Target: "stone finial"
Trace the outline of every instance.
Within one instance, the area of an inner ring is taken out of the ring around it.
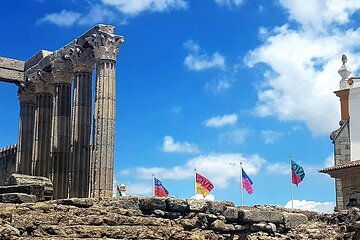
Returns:
[[[87,38],[87,40],[94,48],[95,59],[98,61],[99,60],[103,60],[107,59],[115,61],[118,53],[118,48],[120,44],[124,43],[124,39],[123,36],[104,33],[102,32],[98,32],[94,34]]]
[[[338,72],[342,78],[340,82],[340,89],[345,89],[349,87],[347,83],[347,80],[350,74],[351,74],[351,70],[347,68],[346,64],[347,62],[347,57],[344,53],[342,56],[342,63],[343,63],[341,67],[338,71]]]
[[[89,72],[91,73],[93,69],[95,61],[94,57],[94,53],[90,47],[87,48],[77,45],[75,47],[70,49],[69,52],[69,57],[72,63],[74,72]]]

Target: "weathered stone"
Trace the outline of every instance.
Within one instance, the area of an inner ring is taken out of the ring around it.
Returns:
[[[8,224],[3,224],[5,225],[0,226],[0,235],[1,239],[14,239],[14,237],[16,237],[20,236],[20,231],[16,228]]]
[[[242,222],[246,223],[250,223],[255,222],[253,223],[260,222],[271,222],[276,224],[284,222],[284,218],[281,212],[277,211],[268,211],[250,210],[246,209],[238,208],[239,212],[239,216],[238,220],[241,224]]]
[[[31,195],[23,193],[2,193],[4,194],[0,194],[0,202],[5,203],[27,203],[36,202],[37,199],[35,195]]]
[[[167,198],[166,201],[167,211],[180,212],[185,212],[187,210],[188,206],[187,201],[183,199],[175,198]]]
[[[206,201],[202,200],[192,199],[188,199],[187,201],[189,208],[190,211],[199,212],[206,212],[207,208],[207,204]]]
[[[57,200],[57,203],[63,205],[69,205],[78,207],[83,208],[88,208],[94,205],[94,200],[90,198],[70,198],[68,199],[61,199]]]
[[[37,176],[33,176],[22,174],[12,174],[8,179],[6,183],[7,186],[18,185],[38,185],[43,186],[45,187],[45,191],[53,191],[53,185],[50,179],[49,179],[45,177]]]
[[[234,207],[234,204],[230,202],[226,201],[216,202],[218,201],[207,201],[208,209],[209,212],[215,214],[220,213],[222,214],[228,206],[229,207]]]
[[[309,221],[308,220],[307,216],[301,213],[293,213],[283,212],[284,222],[285,228],[292,228],[300,225],[301,224],[305,224]]]
[[[110,202],[112,206],[115,206],[119,208],[130,209],[139,209],[140,203],[139,198],[135,197],[127,196],[123,196],[121,197],[114,199],[116,200],[111,200],[111,202]]]
[[[268,230],[267,225],[267,223],[265,222],[258,222],[260,223],[255,223],[250,226],[251,231],[255,232],[262,231],[266,231]]]
[[[238,218],[238,209],[235,207],[226,207],[225,211],[223,212],[223,216],[224,216],[227,222],[235,222]]]
[[[142,210],[153,210],[157,209],[162,210],[166,210],[166,203],[165,198],[157,197],[142,197],[144,198],[139,198],[140,202],[139,208]]]
[[[225,224],[223,221],[219,220],[215,220],[211,225],[211,229],[215,230],[216,231],[223,232],[227,232],[234,231],[235,229],[235,227],[233,225],[229,224]]]
[[[16,185],[14,186],[0,186],[0,194],[7,193],[23,193],[33,195],[35,195],[37,199],[37,201],[43,201],[45,200],[44,195],[44,191],[45,187],[42,185]]]

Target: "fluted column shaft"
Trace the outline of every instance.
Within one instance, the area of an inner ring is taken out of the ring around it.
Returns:
[[[92,91],[92,72],[76,72],[74,75],[74,86],[72,130],[72,150],[71,171],[70,169],[71,179],[70,191],[69,193],[70,197],[89,197],[90,159],[90,144],[91,122]]]
[[[114,157],[115,124],[116,94],[115,65],[115,61],[110,59],[98,61],[96,65],[96,89],[95,98],[94,121],[93,145],[92,184],[92,197],[98,198],[101,197],[112,197],[113,189]]]
[[[20,108],[19,129],[17,151],[17,157],[16,172],[22,174],[26,174],[31,175],[32,169],[32,152],[34,132],[34,122],[35,104],[33,100],[23,100],[20,97]]]
[[[45,93],[37,93],[36,96],[35,124],[34,134],[33,151],[33,161],[32,165],[33,171],[33,175],[38,176],[50,177],[50,169],[51,165],[50,150],[51,136],[52,114],[52,105],[53,107],[52,99],[52,95]]]
[[[53,195],[55,199],[60,198],[65,198],[68,196],[69,168],[70,157],[70,153],[71,145],[70,147],[71,137],[70,133],[71,129],[71,83],[55,83],[54,101],[53,118],[52,141],[52,157],[51,180],[53,181],[54,191]]]

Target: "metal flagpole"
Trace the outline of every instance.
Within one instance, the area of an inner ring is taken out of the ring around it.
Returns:
[[[240,179],[241,195],[241,205],[244,206],[244,200],[243,187],[242,174],[243,176],[242,171],[243,171],[242,167],[242,163],[240,160]]]
[[[197,192],[196,183],[196,170],[194,167],[194,189],[195,193],[194,198],[196,199]]]
[[[293,208],[293,197],[294,199],[293,194],[294,196],[293,190],[292,175],[292,159],[291,155],[289,155],[290,169],[290,177],[291,193],[291,208]]]
[[[155,178],[153,173],[152,176],[152,184],[153,192],[153,196],[155,196]]]

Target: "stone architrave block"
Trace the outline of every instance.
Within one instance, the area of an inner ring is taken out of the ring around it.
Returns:
[[[239,209],[238,222],[241,223],[252,223],[267,222],[271,222],[277,224],[285,223],[284,222],[284,218],[282,213],[277,211],[263,211],[255,210]]]
[[[0,194],[0,202],[5,203],[29,203],[36,202],[37,199],[35,195],[31,195],[23,193],[2,193],[4,194]]]

